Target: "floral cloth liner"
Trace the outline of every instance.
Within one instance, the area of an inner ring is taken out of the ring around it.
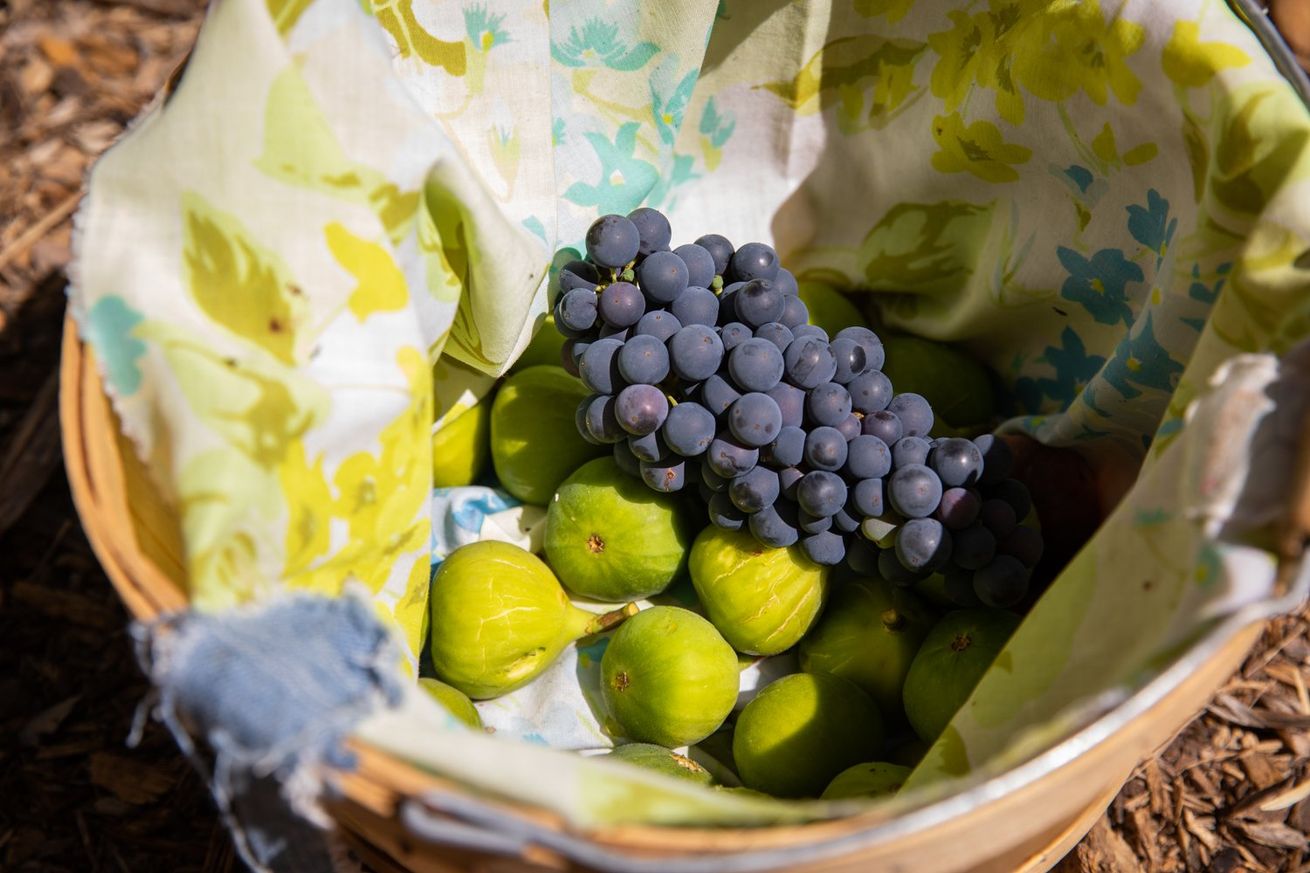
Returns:
[[[525,346],[547,308],[547,272],[559,247],[576,246],[595,215],[650,204],[669,212],[679,241],[710,232],[772,242],[795,273],[865,294],[888,327],[960,343],[993,368],[1017,398],[1008,427],[1142,473],[1134,489],[1042,601],[912,782],[979,773],[1059,741],[1055,718],[1107,690],[1135,688],[1222,616],[1273,599],[1271,541],[1299,433],[1293,410],[1301,364],[1284,356],[1310,333],[1310,115],[1251,34],[1218,0],[723,0],[540,2],[457,0],[222,0],[213,5],[180,87],[98,163],[78,217],[72,309],[98,360],[122,423],[177,512],[194,606],[210,612],[289,588],[331,594],[358,580],[416,661],[422,644],[431,541],[430,432],[436,417],[476,401]],[[753,802],[659,783],[638,802],[625,786],[648,782],[590,760],[450,729],[437,744],[429,730],[448,721],[417,698],[360,728],[375,743],[483,789],[551,806],[577,821],[770,821],[832,810]]]

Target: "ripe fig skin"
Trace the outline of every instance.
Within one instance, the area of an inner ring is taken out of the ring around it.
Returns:
[[[647,743],[630,743],[615,747],[607,756],[620,760],[666,775],[707,786],[713,784],[713,778],[709,771],[694,761],[669,749],[659,745]]]
[[[882,718],[874,702],[853,683],[832,675],[800,673],[786,676],[765,688],[739,715],[733,741],[734,762],[744,786],[783,798],[817,797],[838,773],[856,764],[876,758],[885,740]]]
[[[676,495],[656,493],[637,480],[623,473],[611,457],[588,461],[563,481],[549,504],[544,537],[544,554],[564,586],[576,595],[607,602],[617,602],[648,597],[661,592],[686,572],[688,548],[695,533],[685,503]]]
[[[810,561],[799,547],[776,549],[762,545],[747,531],[727,531],[710,525],[701,532],[692,547],[689,568],[693,585],[710,621],[739,653],[772,656],[793,647],[812,627],[822,608],[828,587],[828,569]]]
[[[480,730],[483,726],[480,715],[468,696],[455,687],[436,679],[424,677],[418,680],[419,686],[453,716],[472,729]]]
[[[490,455],[490,437],[491,401],[485,399],[458,415],[434,433],[431,440],[433,457],[433,487],[467,486],[475,482],[485,468]]]
[[[959,610],[946,614],[929,632],[910,666],[903,689],[903,701],[906,715],[916,734],[925,742],[932,743],[947,726],[986,672],[1020,623],[1020,618],[1013,613],[1000,609],[979,608]]]
[[[909,767],[887,762],[869,762],[854,765],[838,774],[823,791],[821,798],[829,800],[882,797],[895,794],[902,786],[912,771]]]
[[[935,615],[913,592],[880,579],[851,580],[837,589],[819,621],[800,643],[798,652],[801,670],[812,673],[829,673],[852,681],[873,698],[881,713],[890,721],[901,721],[903,685],[911,663],[936,619]]]
[[[628,619],[613,636],[601,660],[602,696],[608,709],[629,739],[671,747],[694,744],[713,733],[730,714],[738,694],[739,668],[736,654],[708,621],[693,612],[678,607],[654,606]]]
[[[438,567],[431,584],[429,629],[432,659],[437,677],[475,700],[494,698],[521,687],[541,673],[569,643],[592,630],[596,617],[572,605],[559,583],[545,563],[527,551],[507,543],[484,541],[459,547]]]
[[[526,368],[510,376],[499,388],[491,410],[490,433],[492,464],[502,487],[515,497],[529,504],[545,506],[561,482],[578,467],[590,459],[611,453],[611,447],[592,445],[581,438],[577,431],[575,415],[577,407],[589,394],[581,382],[557,366],[538,365]]]

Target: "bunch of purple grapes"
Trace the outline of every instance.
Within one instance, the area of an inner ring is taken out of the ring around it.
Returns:
[[[671,227],[664,214],[644,207],[626,216],[604,215],[587,231],[587,258],[562,267],[553,320],[565,338],[561,362],[593,392],[577,409],[577,427],[584,440],[612,445],[618,466],[659,492],[681,491],[694,483],[713,524],[728,530],[747,530],[766,547],[800,546],[812,561],[831,566],[843,563],[904,586],[942,572],[948,594],[963,605],[1011,606],[1022,598],[1043,546],[1039,533],[1020,524],[1032,506],[1024,485],[1008,477],[1012,462],[1004,441],[992,437],[932,439],[934,414],[925,397],[896,392],[882,369],[886,356],[880,338],[865,327],[847,327],[832,337],[809,321],[795,281],[769,245],[752,242],[737,248],[720,235],[707,235],[670,251]]]

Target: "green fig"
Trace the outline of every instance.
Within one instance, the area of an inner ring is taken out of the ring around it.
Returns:
[[[611,602],[645,598],[663,591],[685,571],[687,550],[694,532],[685,504],[675,495],[657,493],[621,471],[612,458],[598,458],[577,469],[559,487],[548,508],[544,540],[545,556],[565,587],[576,595]]]
[[[1019,624],[1019,617],[1005,610],[980,608],[951,612],[941,619],[929,632],[910,666],[903,689],[903,701],[906,714],[913,729],[926,742],[933,742],[964,704]]]
[[[918,649],[934,622],[934,615],[914,594],[880,579],[863,579],[849,582],[837,590],[819,622],[799,645],[799,662],[802,670],[813,673],[828,673],[850,680],[871,696],[885,717],[897,720],[902,707],[902,692],[905,676]]]
[[[879,762],[860,763],[844,770],[833,779],[824,790],[821,797],[830,800],[879,797],[895,794],[900,789],[911,772],[911,768],[891,763]]]
[[[970,435],[988,426],[996,414],[996,406],[990,374],[986,367],[957,347],[909,335],[883,335],[883,341],[886,359],[882,370],[898,391],[918,393],[928,400],[939,423],[959,433]],[[934,427],[933,435],[946,435],[941,427]]]
[[[799,673],[786,676],[763,689],[738,715],[733,745],[734,759],[743,785],[779,797],[817,797],[837,774],[852,765],[875,758],[883,745],[884,731],[880,713],[871,698],[850,681],[826,674]]]
[[[556,329],[554,320],[552,315],[547,314],[526,348],[507,372],[511,375],[532,366],[545,365],[552,366],[562,369],[561,360],[561,349],[565,340]]]
[[[539,558],[514,545],[493,541],[481,541],[457,548],[439,566],[431,582],[429,635],[432,660],[437,677],[475,700],[493,698],[522,687],[546,669],[569,643],[583,636],[606,629],[621,619],[623,610],[597,617],[572,605],[551,571]]]
[[[807,280],[798,282],[799,297],[806,306],[809,313],[809,323],[821,327],[832,337],[843,328],[855,326],[869,327],[868,321],[852,301],[836,288],[825,282]]]
[[[697,537],[691,551],[689,567],[693,585],[709,619],[735,649],[746,654],[775,655],[795,645],[811,627],[822,609],[827,587],[828,569],[809,560],[798,547],[777,549],[761,545],[748,531],[728,531],[709,525]]]
[[[471,485],[483,474],[490,456],[490,419],[496,379],[447,356],[441,356],[433,368],[433,389],[437,415],[431,441],[433,457],[433,487],[449,487]]]
[[[425,677],[418,680],[418,685],[451,714],[470,728],[479,729],[483,727],[480,715],[469,697],[456,688],[439,680]]]
[[[709,771],[688,757],[678,754],[663,746],[647,743],[631,743],[617,746],[607,756],[667,775],[705,785],[712,785],[713,778]]]
[[[589,459],[612,453],[609,446],[598,446],[585,441],[577,431],[576,410],[588,393],[582,383],[557,366],[536,366],[527,368],[509,377],[499,389],[491,413],[491,450],[494,469],[503,489],[526,503],[545,506],[561,481]]]
[[[608,708],[628,738],[673,747],[693,744],[712,734],[730,714],[737,699],[740,676],[736,654],[709,622],[691,611],[676,607],[657,606],[646,609],[626,621],[610,641],[601,660],[602,695]]]

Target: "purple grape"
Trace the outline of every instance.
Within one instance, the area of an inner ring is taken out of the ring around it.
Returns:
[[[627,341],[617,355],[619,374],[630,383],[644,383],[654,385],[665,379],[669,372],[669,355],[665,344],[654,336],[638,335]]]
[[[853,412],[835,426],[849,442],[862,434],[862,419]]]
[[[793,297],[797,297],[799,293],[798,283],[795,277],[790,271],[780,267],[773,279],[775,283],[784,294]]]
[[[946,564],[950,557],[952,546],[951,538],[939,521],[929,518],[915,518],[905,523],[898,529],[895,542],[895,553],[902,566],[913,572],[932,572]]]
[[[728,357],[728,370],[733,380],[741,390],[754,392],[767,392],[779,383],[783,370],[783,356],[774,344],[767,340],[753,338],[744,342],[732,350]]]
[[[704,406],[712,415],[717,416],[727,411],[735,401],[742,396],[728,381],[718,374],[713,374],[704,380],[700,387],[701,399]]]
[[[621,390],[624,384],[618,369],[617,355],[625,343],[613,338],[602,338],[590,344],[583,353],[579,361],[579,375],[584,385],[593,392],[603,394],[614,394]]]
[[[810,467],[817,470],[834,472],[841,469],[847,460],[849,449],[848,444],[841,432],[832,427],[822,426],[810,431],[806,436],[804,456]]]
[[[569,374],[575,377],[579,377],[579,359],[590,343],[579,340],[567,340],[561,346],[561,365]]]
[[[775,439],[761,455],[766,456],[771,465],[779,468],[795,466],[801,463],[804,457],[804,450],[806,435],[801,428],[793,426],[783,426]]]
[[[622,342],[626,341],[631,334],[632,329],[616,327],[608,324],[602,324],[599,333],[600,338],[612,338]]]
[[[712,524],[721,529],[736,531],[746,526],[748,516],[733,505],[726,492],[718,492],[708,501],[709,517]]]
[[[700,473],[703,484],[711,490],[716,493],[723,491],[727,486],[729,480],[717,474],[707,464],[700,464]]]
[[[629,213],[628,218],[636,227],[639,237],[639,253],[647,256],[657,252],[664,252],[668,250],[672,233],[670,224],[667,218],[657,210],[647,207],[641,207]]]
[[[635,325],[634,336],[646,335],[654,337],[662,342],[666,342],[684,325],[671,313],[664,310],[656,310],[644,313]]]
[[[719,301],[717,296],[705,288],[692,285],[686,288],[671,304],[671,311],[683,325],[698,324],[714,327],[718,322]]]
[[[998,483],[987,491],[988,498],[997,498],[1009,503],[1014,510],[1016,519],[1020,521],[1027,517],[1032,507],[1032,499],[1027,487],[1017,479],[1007,479]]]
[[[953,437],[942,439],[932,450],[932,457],[928,463],[947,487],[959,487],[976,485],[982,469],[982,459],[981,454],[973,442],[967,439]]]
[[[729,497],[734,505],[743,512],[750,513],[757,512],[774,503],[780,495],[780,485],[777,473],[765,467],[757,466],[751,470],[732,479],[728,487]]]
[[[670,251],[657,251],[647,256],[637,267],[636,272],[638,282],[642,290],[650,300],[663,304],[672,303],[688,286],[687,267],[680,257]]]
[[[755,538],[764,545],[776,548],[784,548],[795,544],[799,537],[799,532],[795,525],[785,518],[778,508],[781,504],[775,504],[749,516],[748,526]]]
[[[596,264],[614,269],[621,268],[625,266],[636,258],[640,245],[640,234],[636,225],[629,219],[619,215],[609,214],[601,217],[589,227],[585,239],[586,249],[590,260]]]
[[[657,430],[665,421],[669,408],[667,399],[662,391],[649,384],[637,384],[628,386],[617,394],[615,406],[615,413],[620,426],[630,434],[642,436]]]
[[[611,395],[592,395],[585,400],[585,435],[590,435],[595,442],[602,444],[615,443],[626,439],[628,435],[619,425],[615,413],[615,398]]]
[[[736,316],[735,303],[735,297],[737,292],[745,283],[738,282],[727,285],[719,294],[719,324],[724,325],[735,322],[740,323]]]
[[[756,279],[773,279],[779,269],[777,253],[772,247],[762,243],[752,242],[744,245],[733,254],[730,261],[730,270],[734,280],[746,282]]]
[[[753,336],[751,329],[746,325],[739,322],[730,322],[719,329],[720,335],[726,352],[729,352]]]
[[[834,473],[817,470],[806,474],[797,485],[796,496],[800,508],[815,516],[831,516],[841,509],[847,498],[847,487],[844,481]]]
[[[640,461],[651,462],[662,461],[668,458],[670,454],[667,447],[657,431],[641,436],[627,436],[627,442],[631,453]]]
[[[709,287],[717,273],[715,260],[712,254],[701,246],[693,243],[682,245],[673,250],[682,259],[687,267],[689,285],[705,288]]]
[[[1030,527],[1020,525],[1007,537],[1001,541],[997,548],[999,554],[1012,556],[1018,560],[1026,567],[1030,569],[1036,565],[1041,558],[1044,548],[1044,544],[1041,534],[1036,530]]]
[[[830,381],[836,371],[836,363],[828,347],[827,342],[816,337],[806,336],[802,337],[798,336],[788,347],[783,356],[786,375],[791,384],[804,389],[812,389],[821,384]]]
[[[768,340],[778,347],[780,352],[784,351],[793,339],[790,329],[779,322],[769,322],[756,329],[754,333],[755,337]]]
[[[601,445],[601,441],[596,438],[591,434],[587,424],[586,416],[589,408],[592,401],[592,397],[588,397],[581,400],[575,411],[575,427],[581,437],[587,442],[594,445]]]
[[[796,326],[790,326],[796,339],[807,337],[821,340],[826,346],[829,342],[829,337],[826,331],[817,325],[809,324],[803,324]]]
[[[856,326],[852,326],[843,329],[837,333],[835,339],[848,339],[852,340],[861,346],[865,352],[866,357],[865,366],[871,370],[881,370],[885,362],[885,350],[879,337],[872,331],[867,328]]]
[[[974,592],[985,605],[997,608],[1008,608],[1018,603],[1027,592],[1029,573],[1020,561],[1010,555],[1000,555],[990,564],[974,573]]]
[[[705,461],[715,473],[729,479],[746,472],[756,466],[759,456],[758,449],[742,446],[726,434],[720,434],[710,445],[705,456]]]
[[[796,488],[799,482],[803,478],[804,473],[796,467],[789,467],[779,470],[780,491],[783,497],[790,500],[794,500]]]
[[[893,412],[882,410],[865,415],[862,424],[863,433],[877,437],[890,446],[895,444],[902,438],[903,430],[900,420]]]
[[[806,554],[814,563],[826,566],[837,566],[846,558],[846,549],[845,540],[839,535],[829,532],[821,532],[807,536],[801,540],[801,545]]]
[[[880,478],[867,478],[857,482],[851,491],[851,504],[858,514],[867,517],[877,517],[884,514],[884,481]]]
[[[977,570],[990,563],[995,556],[997,541],[989,530],[977,523],[954,533],[952,561],[958,566],[969,571]]]
[[[714,329],[704,325],[688,325],[683,327],[668,340],[671,368],[675,374],[681,378],[693,381],[703,381],[718,370],[724,355],[722,342]]]
[[[797,527],[803,534],[814,534],[830,530],[834,521],[831,516],[814,516],[802,509],[798,512],[798,520]]]
[[[997,498],[991,498],[983,501],[980,513],[981,522],[993,533],[998,540],[1002,540],[1009,536],[1015,529],[1017,525],[1017,518],[1013,508],[1007,501]]]
[[[782,314],[779,319],[780,323],[793,330],[805,325],[809,317],[808,309],[802,300],[797,296],[789,295],[784,292],[784,306]]]
[[[613,457],[616,464],[621,471],[634,478],[641,479],[640,462],[632,453],[625,441],[615,442],[613,449]]]
[[[697,239],[694,243],[709,253],[713,259],[715,274],[721,276],[726,272],[734,252],[734,246],[724,237],[717,234],[708,234]]]
[[[865,350],[852,339],[848,337],[840,337],[830,343],[829,348],[837,364],[834,381],[843,385],[849,384],[855,378],[868,370],[867,361]]]
[[[781,428],[781,413],[776,403],[767,394],[752,392],[743,395],[729,408],[727,420],[730,431],[737,440],[744,445],[758,448],[773,442]]]
[[[566,294],[573,289],[585,289],[593,292],[600,281],[600,276],[594,265],[586,261],[580,260],[575,260],[567,263],[560,269],[557,279],[557,286],[561,295]]]
[[[716,425],[714,416],[704,407],[692,401],[684,401],[670,409],[661,431],[665,443],[675,452],[685,457],[695,457],[704,453],[714,439]]]
[[[839,510],[832,516],[833,522],[833,528],[837,531],[844,534],[852,533],[859,529],[860,523],[855,516],[849,513],[844,508]]]
[[[816,386],[808,392],[806,406],[809,417],[815,424],[835,427],[843,422],[852,412],[850,395],[844,387],[834,382],[828,382]]]
[[[976,491],[959,487],[944,489],[940,503],[933,516],[943,523],[946,528],[952,530],[961,530],[973,524],[979,517],[982,501]]]
[[[879,370],[869,370],[853,378],[847,387],[852,397],[854,410],[866,416],[886,409],[893,395],[893,388],[889,379]]]
[[[891,447],[892,465],[897,468],[914,464],[921,465],[927,465],[929,456],[933,448],[932,444],[929,440],[916,436],[904,436]]]
[[[583,332],[590,330],[595,324],[597,317],[597,295],[591,290],[583,288],[576,288],[564,294],[560,297],[555,310],[555,320],[572,331]]]
[[[879,438],[869,435],[860,435],[848,443],[848,453],[844,471],[854,479],[877,479],[888,475],[892,467],[892,455],[886,444]]]
[[[680,458],[672,458],[664,461],[650,462],[640,461],[642,479],[650,489],[665,493],[680,491],[686,485],[685,462]]]
[[[925,436],[930,433],[934,420],[932,409],[925,398],[916,393],[908,392],[894,396],[888,406],[888,410],[896,414],[901,421],[906,436]]]
[[[784,295],[767,279],[754,279],[746,283],[742,288],[738,289],[733,299],[735,316],[741,321],[756,328],[768,323],[777,321],[782,316],[785,305]]]
[[[932,514],[938,506],[942,493],[941,482],[935,473],[924,465],[909,465],[894,471],[887,481],[886,494],[892,509],[907,519],[924,518]]]
[[[765,392],[776,401],[782,414],[782,419],[784,427],[801,427],[804,422],[804,409],[806,396],[805,391],[780,381],[777,385]]]
[[[615,282],[604,289],[599,298],[598,312],[607,325],[617,328],[624,328],[636,325],[646,311],[645,298],[636,286],[627,282]]]
[[[984,434],[973,440],[983,459],[983,471],[979,481],[983,485],[994,485],[1004,480],[1010,475],[1013,465],[1013,455],[1007,442],[1003,439],[992,434]]]

